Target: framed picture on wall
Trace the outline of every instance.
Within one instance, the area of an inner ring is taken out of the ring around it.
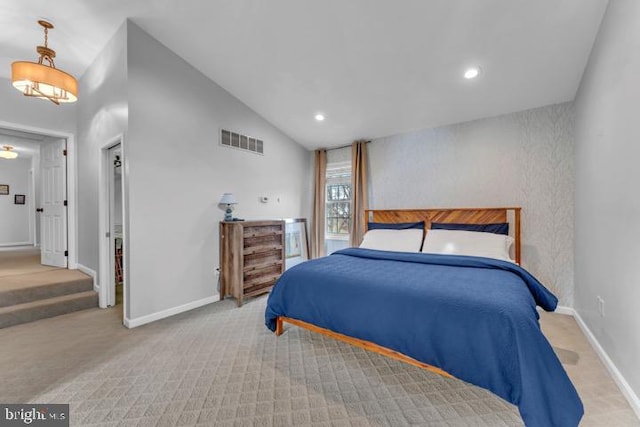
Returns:
[[[14,197],[14,204],[24,205],[25,203],[25,195],[21,195],[17,194]]]
[[[305,218],[296,218],[292,219],[285,219],[285,270],[304,261],[309,259],[309,250]]]
[[[7,184],[0,184],[0,195],[9,195],[9,185]]]

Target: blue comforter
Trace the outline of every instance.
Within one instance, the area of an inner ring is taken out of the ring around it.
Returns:
[[[282,275],[269,296],[265,317],[267,327],[275,331],[276,319],[280,315],[300,320],[346,335],[370,341],[442,369],[460,379],[487,389],[517,406],[526,426],[577,426],[583,414],[582,403],[561,364],[540,329],[536,305],[553,312],[557,304],[557,298],[525,270],[510,262],[477,257],[391,252],[352,248],[295,266]]]

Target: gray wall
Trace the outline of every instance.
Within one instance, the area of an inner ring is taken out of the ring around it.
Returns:
[[[370,207],[376,209],[424,207],[467,207],[522,206],[523,266],[535,275],[558,296],[562,305],[572,306],[574,289],[573,278],[573,107],[566,103],[492,118],[391,136],[374,140],[368,147],[370,166]]]
[[[309,197],[307,191],[311,173],[309,153],[219,86],[207,78],[134,24],[128,23],[128,64],[129,126],[124,155],[128,166],[130,309],[129,318],[133,319],[217,295],[215,270],[218,265],[218,223],[223,217],[223,211],[218,208],[218,202],[223,192],[233,192],[239,202],[234,215],[247,219],[308,216]],[[265,141],[265,156],[219,146],[218,133],[221,127],[261,138]],[[261,204],[257,198],[264,195],[271,197],[271,203]]]
[[[51,102],[32,98],[24,96],[13,87],[10,79],[0,78],[0,121],[42,128],[50,130],[74,133],[76,132],[76,104],[69,104],[58,106]]]
[[[640,89],[638,78],[640,74],[640,3],[636,0],[611,0],[604,18],[576,99],[576,196],[575,207],[576,309],[637,395],[640,394],[640,313],[637,308],[640,297],[640,271],[637,266],[640,255],[640,195],[637,186],[640,181],[640,168],[637,161],[640,156],[640,128],[638,124]],[[605,317],[600,316],[597,309],[597,295],[605,300]]]
[[[0,184],[9,184],[10,195],[0,195],[0,245],[13,245],[18,244],[33,243],[30,234],[30,218],[29,211],[32,195],[29,186],[29,172],[32,162],[30,158],[19,158],[11,160],[0,159]],[[21,194],[27,197],[24,205],[20,205],[14,204],[14,198],[15,194]]]
[[[99,272],[98,224],[98,182],[100,147],[116,136],[126,131],[128,114],[127,99],[126,45],[127,29],[124,23],[118,30],[79,81],[79,99],[77,103],[78,190],[78,236],[79,264]]]

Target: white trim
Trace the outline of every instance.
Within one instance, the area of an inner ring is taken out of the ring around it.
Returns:
[[[67,214],[68,222],[67,226],[68,230],[68,239],[67,244],[69,252],[68,263],[68,268],[73,269],[77,268],[78,262],[78,233],[77,229],[78,225],[78,211],[77,202],[78,196],[77,173],[77,154],[75,137],[71,136],[67,138],[66,151],[67,149],[67,197],[68,205]]]
[[[133,328],[168,317],[200,307],[209,304],[219,301],[220,299],[218,294],[208,297],[185,304],[180,306],[174,307],[158,312],[133,319],[125,318],[124,321],[124,325],[129,328]]]
[[[23,246],[27,246],[32,247],[34,246],[33,242],[29,241],[25,242],[16,242],[4,243],[0,244],[0,247],[4,247]]]
[[[126,132],[120,135],[121,157],[121,186],[122,208],[122,239],[123,257],[122,261],[123,283],[123,320],[129,317],[130,291],[129,258],[130,253],[129,238],[129,179],[128,156],[128,145],[126,142]]]
[[[640,399],[623,376],[589,328],[576,310],[570,307],[562,306],[558,306],[554,312],[560,314],[573,316],[581,330],[615,382],[628,402],[638,418],[640,418]]]
[[[557,306],[557,307],[554,312],[558,314],[574,316],[575,312],[573,308],[568,306]]]
[[[111,267],[110,248],[111,237],[107,238],[106,235],[110,228],[110,219],[108,214],[108,210],[110,206],[108,184],[110,177],[111,167],[109,163],[109,149],[120,144],[122,150],[124,146],[124,138],[123,133],[109,139],[105,143],[98,147],[99,163],[98,180],[98,205],[99,225],[98,229],[99,255],[99,282],[104,284],[111,283],[115,286],[115,280],[112,280],[114,272]],[[109,296],[109,286],[99,286],[99,307],[104,308],[108,308]],[[123,311],[126,318],[127,308],[127,278],[125,265],[122,266],[125,273],[123,279]],[[127,231],[124,226],[128,220],[123,214],[123,245],[127,241],[126,237]],[[122,181],[125,182],[125,174],[123,174]],[[127,160],[123,155],[123,161]],[[125,254],[128,252],[125,246]]]
[[[19,251],[23,250],[34,249],[34,246],[31,244],[25,244],[27,245],[12,246],[8,246],[0,245],[0,252],[13,251]]]
[[[326,233],[326,229],[325,231],[325,242],[326,240],[339,241],[349,241],[350,237],[349,234],[340,234]]]
[[[77,265],[77,269],[82,272],[92,277],[93,281],[93,287],[94,291],[99,292],[99,288],[100,288],[99,284],[97,282],[97,276],[96,271],[90,268],[78,263]]]
[[[34,161],[33,157],[31,161],[31,166],[28,173],[29,175],[29,199],[27,203],[29,212],[29,229],[30,243],[35,246],[37,242],[36,235],[36,213],[35,198],[36,194],[35,187],[35,170],[33,166]]]
[[[0,121],[0,127],[11,130],[24,131],[53,137],[64,138],[67,140],[67,207],[68,234],[67,247],[69,254],[68,259],[68,268],[73,269],[77,269],[78,259],[78,234],[77,211],[77,196],[78,192],[77,179],[77,161],[75,136],[73,133],[8,122]]]

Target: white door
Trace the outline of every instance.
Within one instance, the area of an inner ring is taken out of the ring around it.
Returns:
[[[41,263],[45,265],[67,268],[67,217],[66,194],[66,140],[62,139],[54,142],[45,143],[41,144],[41,177],[42,183],[41,190]]]

